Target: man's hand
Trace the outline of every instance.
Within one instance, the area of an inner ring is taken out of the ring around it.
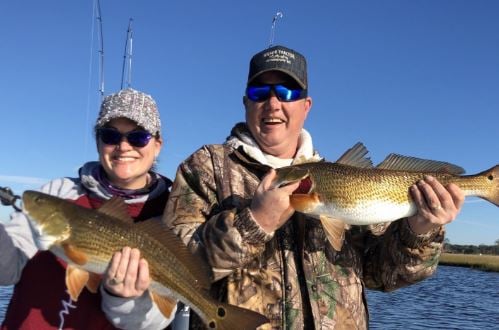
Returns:
[[[295,210],[291,207],[289,197],[299,186],[299,182],[276,188],[271,188],[271,184],[276,175],[276,171],[272,168],[265,176],[257,188],[253,197],[250,209],[253,216],[257,222],[265,231],[269,233],[274,231],[281,227],[291,216]]]
[[[408,219],[411,230],[417,234],[424,234],[435,228],[449,223],[453,221],[461,210],[465,197],[461,189],[456,184],[450,184],[446,187],[433,177],[427,176],[416,184],[410,187],[410,193],[418,209],[416,214],[412,216]]]

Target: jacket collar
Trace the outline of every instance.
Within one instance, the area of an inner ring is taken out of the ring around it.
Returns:
[[[310,161],[318,161],[322,159],[317,152],[313,149],[312,139],[309,133],[304,128],[300,135],[299,148],[294,158],[290,160],[288,164],[273,156],[264,153],[253,138],[246,124],[244,123],[237,123],[231,131],[231,135],[227,139],[226,144],[233,147],[236,150],[243,150],[246,155],[252,158],[252,160],[264,165],[267,165],[268,168],[277,168],[305,160]]]

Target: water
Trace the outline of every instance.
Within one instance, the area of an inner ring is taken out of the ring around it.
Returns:
[[[12,286],[4,287],[6,286],[0,286],[0,321],[3,321],[6,311],[9,302],[12,294]]]
[[[499,273],[479,271],[467,268],[443,266],[439,266],[436,275],[420,283],[389,293],[368,291],[368,299],[371,321],[371,329],[402,329],[406,330],[419,329],[499,329]]]
[[[371,321],[370,325],[371,329],[402,329],[406,330],[431,329],[499,329],[499,273],[487,272],[457,267],[439,266],[436,275],[420,283],[389,293],[368,291],[368,299]],[[0,287],[0,320],[3,320],[12,289],[11,287]]]

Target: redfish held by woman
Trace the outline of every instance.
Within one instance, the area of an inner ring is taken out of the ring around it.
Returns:
[[[444,185],[452,183],[460,187],[466,196],[474,196],[479,197],[499,206],[499,165],[475,175],[462,175],[465,171],[460,167],[449,163],[391,154],[375,168],[367,156],[367,150],[361,143],[357,143],[336,162],[307,162],[276,169],[277,174],[273,186],[280,186],[301,180],[299,188],[290,197],[290,203],[296,211],[320,217],[330,242],[336,250],[341,250],[343,233],[347,225],[366,225],[393,221],[416,214],[416,206],[409,192],[410,186],[427,176],[433,176]]]
[[[160,311],[168,318],[172,318],[177,299],[190,306],[205,323],[207,329],[229,330],[234,329],[254,329],[263,324],[268,323],[268,319],[259,313],[239,307],[219,302],[210,296],[209,290],[211,283],[210,270],[204,260],[193,255],[178,237],[168,229],[157,218],[135,223],[126,212],[126,203],[117,196],[107,201],[98,209],[88,209],[61,198],[35,191],[24,191],[23,196],[24,212],[29,214],[31,228],[39,249],[50,251],[69,264],[66,270],[66,286],[72,300],[77,301],[79,295],[85,287],[91,292],[97,292],[100,280],[100,275],[104,273],[114,253],[125,246],[140,248],[141,254],[148,262],[151,279],[150,295]]]

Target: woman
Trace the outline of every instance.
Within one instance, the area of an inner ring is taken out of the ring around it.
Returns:
[[[8,224],[0,226],[0,250],[2,254],[0,261],[0,285],[16,285],[1,329],[112,329],[116,327],[134,329],[144,329],[150,327],[164,328],[172,321],[163,317],[146,292],[150,282],[147,261],[140,258],[140,250],[125,247],[114,255],[102,280],[101,288],[96,295],[84,289],[76,302],[69,298],[64,281],[66,264],[48,251],[38,251],[32,237],[27,216],[20,212],[14,212]],[[42,187],[40,191],[70,200],[85,207],[97,209],[107,200],[114,196],[119,196],[125,200],[128,212],[135,222],[162,216],[172,182],[154,171],[154,165],[162,146],[160,117],[155,101],[148,95],[130,88],[104,98],[95,127],[95,132],[99,161],[86,163],[81,167],[77,178],[61,178],[52,181]]]

